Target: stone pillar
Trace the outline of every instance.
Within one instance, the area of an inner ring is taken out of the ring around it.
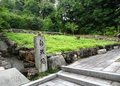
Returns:
[[[37,68],[39,72],[43,72],[47,70],[48,69],[47,64],[46,50],[44,37],[42,36],[37,36],[35,37],[34,38],[34,42],[35,56],[35,62],[36,68]]]

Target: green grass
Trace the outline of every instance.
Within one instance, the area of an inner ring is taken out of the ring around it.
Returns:
[[[39,72],[39,75],[33,79],[31,80],[33,81],[43,77],[48,75],[51,74],[55,73],[59,71],[60,71],[60,69],[56,69],[54,70],[48,70],[44,72]]]
[[[51,35],[53,36],[47,35],[42,35],[45,37],[46,45],[46,49],[47,53],[63,52],[66,53],[68,51],[73,50],[77,50],[83,48],[90,48],[94,46],[100,45],[103,46],[107,44],[113,44],[118,42],[108,41],[102,40],[98,40],[85,38],[76,39],[74,36],[70,36],[58,35]],[[34,36],[37,36],[33,34],[21,33],[7,33],[5,34],[9,37],[8,38],[14,41],[19,45],[23,47],[32,48],[34,48],[33,40]]]

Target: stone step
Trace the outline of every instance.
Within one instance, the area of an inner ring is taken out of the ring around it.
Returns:
[[[58,73],[58,78],[60,78],[64,80],[66,80],[70,82],[71,82],[84,86],[113,86],[107,83],[101,83],[103,82],[99,83],[101,82],[96,82],[95,79],[90,80],[88,79],[84,79],[82,78],[69,73],[68,74],[61,72],[62,73]]]
[[[86,69],[78,68],[70,67],[62,66],[62,70],[68,72],[80,74],[88,76],[97,77],[98,78],[105,79],[109,80],[116,81],[120,82],[120,74],[116,73],[112,73],[103,71],[99,71]]]

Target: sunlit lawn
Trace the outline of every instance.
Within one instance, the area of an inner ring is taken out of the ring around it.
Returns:
[[[97,45],[101,45],[103,46],[107,44],[112,44],[117,43],[112,41],[99,40],[84,38],[77,39],[73,36],[57,35],[44,35],[46,34],[42,35],[45,37],[46,45],[47,54],[48,53],[62,52],[66,52],[72,50],[77,50],[83,48],[90,48]],[[34,48],[34,43],[33,39],[34,41],[34,36],[37,36],[33,34],[23,33],[6,33],[9,39],[10,39],[16,42],[16,44],[17,42],[19,46],[24,47],[30,48]]]

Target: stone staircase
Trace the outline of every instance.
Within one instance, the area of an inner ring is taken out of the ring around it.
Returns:
[[[80,68],[76,68],[64,66],[62,67],[62,71],[58,72],[59,73],[53,74],[51,75],[35,81],[29,83],[22,86],[120,86],[120,74],[107,72],[99,71],[84,69]]]

